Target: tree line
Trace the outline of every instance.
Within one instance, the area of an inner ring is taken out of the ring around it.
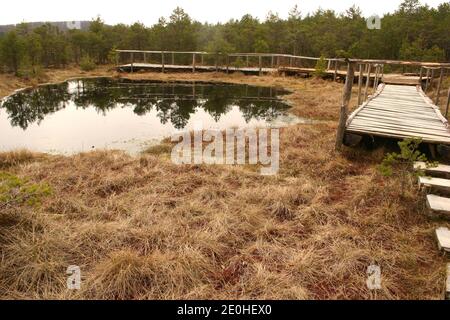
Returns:
[[[32,28],[26,23],[19,24],[12,30],[0,36],[0,71],[20,74],[36,72],[40,67],[63,67],[72,63],[80,64],[87,60],[97,64],[113,63],[114,49],[190,51],[226,52],[266,52],[314,56],[367,58],[378,59],[396,59],[430,61],[450,61],[450,2],[444,2],[435,8],[423,5],[417,0],[404,0],[395,12],[384,15],[381,21],[381,29],[369,29],[366,24],[366,20],[359,8],[354,6],[342,13],[320,9],[311,14],[303,15],[297,5],[290,10],[287,19],[282,19],[277,13],[269,12],[265,20],[261,21],[249,14],[225,23],[212,24],[195,21],[181,8],[177,7],[168,18],[161,17],[152,27],[147,27],[141,23],[110,25],[105,24],[99,17],[92,21],[88,30],[72,30],[62,31],[50,24],[45,24],[37,28]]]

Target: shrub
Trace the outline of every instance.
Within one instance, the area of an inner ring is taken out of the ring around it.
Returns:
[[[321,56],[317,62],[315,67],[314,76],[320,78],[326,77],[325,76],[326,74],[327,62],[324,56],[322,54]]]
[[[93,59],[92,59],[88,56],[86,56],[82,58],[80,62],[80,68],[84,71],[91,71],[95,69],[96,67],[96,65]]]

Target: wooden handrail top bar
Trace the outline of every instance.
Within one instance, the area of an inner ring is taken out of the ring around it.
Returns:
[[[413,61],[391,60],[386,60],[366,59],[348,59],[348,61],[361,64],[365,64],[369,63],[374,64],[385,64],[398,65],[419,66],[428,67],[433,68],[433,67],[438,69],[441,68],[450,68],[450,63],[425,62]]]

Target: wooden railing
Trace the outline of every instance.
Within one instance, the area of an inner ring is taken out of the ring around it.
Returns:
[[[183,59],[182,63],[176,65],[189,65],[194,72],[197,66],[204,65],[204,57],[213,57],[213,64],[217,69],[219,65],[225,67],[227,71],[231,67],[236,63],[237,59],[244,58],[239,61],[247,67],[255,67],[262,73],[263,68],[295,67],[308,66],[314,69],[316,62],[321,58],[315,57],[301,56],[285,54],[263,53],[217,53],[197,51],[155,51],[133,50],[116,50],[117,54],[116,64],[119,65],[123,54],[127,54],[129,58],[129,63],[131,67],[131,71],[133,71],[134,64],[140,61],[147,63],[150,56],[158,56],[157,63],[162,67],[163,73],[168,63],[167,56],[171,56],[170,64],[175,66],[175,57],[183,55],[186,57],[187,55],[191,56],[190,63],[186,64],[187,59]],[[339,68],[339,64],[345,62],[345,59],[333,58],[325,58],[329,71],[332,68],[338,72]],[[256,59],[257,63],[250,63],[250,59]],[[304,63],[309,61],[309,65]],[[230,60],[235,59],[234,63]]]

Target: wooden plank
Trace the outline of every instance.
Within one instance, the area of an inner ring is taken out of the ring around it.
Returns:
[[[450,199],[448,198],[442,197],[435,195],[431,194],[427,195],[427,207],[434,213],[436,213],[442,215],[448,215],[450,218]],[[446,238],[438,237],[438,239],[446,241],[448,241],[447,245],[448,245],[447,249],[450,250],[450,234],[448,238]]]
[[[450,252],[450,231],[449,229],[444,227],[441,227],[435,230],[435,231],[439,249],[448,253]]]
[[[433,167],[427,167],[426,163],[424,162],[415,162],[414,165],[414,169],[417,170],[422,170],[426,172],[426,173],[445,174],[450,174],[450,165],[438,164],[437,166]]]
[[[436,126],[445,128],[446,126],[440,121],[434,117],[430,116],[421,115],[417,115],[413,117],[409,116],[409,113],[405,112],[399,112],[387,110],[379,110],[370,108],[366,108],[361,111],[356,118],[359,116],[364,116],[369,118],[372,117],[379,117],[385,119],[397,121],[404,121],[409,120],[413,122],[428,124]]]
[[[353,121],[349,128],[366,128],[369,130],[384,130],[384,132],[390,131],[393,132],[397,132],[407,134],[412,136],[423,137],[423,136],[434,137],[446,138],[450,139],[450,136],[446,133],[424,129],[420,129],[412,127],[393,126],[393,125],[382,124],[366,122],[357,122]]]
[[[358,115],[358,116],[354,123],[362,123],[366,122],[371,123],[379,123],[384,124],[394,125],[402,127],[404,126],[407,127],[425,129],[432,130],[437,132],[444,133],[448,136],[448,132],[446,128],[434,127],[421,122],[414,122],[403,120],[404,121],[398,120],[393,120],[380,117],[368,117],[360,115]]]
[[[404,117],[404,118],[399,117],[397,118],[385,116],[383,113],[377,114],[370,114],[365,111],[357,115],[357,116],[353,121],[371,122],[379,122],[399,126],[405,125],[406,126],[417,126],[430,129],[431,130],[436,130],[450,135],[449,130],[441,123],[438,120],[434,121],[426,121],[418,119],[408,118]]]
[[[432,188],[436,190],[448,192],[450,191],[450,180],[440,178],[424,177],[419,177],[419,185]]]
[[[419,114],[413,115],[409,112],[397,110],[381,109],[376,108],[367,106],[364,109],[361,113],[371,114],[376,115],[383,115],[388,118],[397,118],[401,119],[408,118],[421,120],[428,121],[426,120],[433,121],[438,121],[440,120],[433,115],[421,114]],[[444,125],[441,120],[440,122],[443,126]]]
[[[407,135],[396,132],[388,132],[388,133],[376,131],[370,131],[366,129],[352,128],[351,129],[350,127],[346,129],[346,133],[352,133],[362,135],[369,135],[382,137],[389,138],[403,139],[405,138],[418,137],[416,136]],[[437,144],[435,143],[446,144],[446,145],[450,144],[450,140],[448,139],[436,139],[435,137],[431,138],[423,136],[421,137],[420,137],[424,143],[432,143]]]
[[[403,110],[398,110],[382,108],[379,108],[371,106],[366,106],[361,112],[361,114],[366,113],[369,115],[373,115],[375,116],[380,115],[387,118],[392,118],[394,119],[399,118],[400,120],[404,119],[408,119],[434,123],[445,126],[445,124],[438,118],[434,114],[420,113],[419,112],[413,113]]]
[[[348,131],[357,132],[376,135],[385,136],[399,137],[403,138],[407,137],[414,138],[421,138],[424,142],[441,143],[446,143],[446,144],[450,143],[450,138],[442,136],[431,134],[420,133],[403,130],[399,130],[387,128],[382,128],[371,126],[366,126],[350,125],[347,129]]]

